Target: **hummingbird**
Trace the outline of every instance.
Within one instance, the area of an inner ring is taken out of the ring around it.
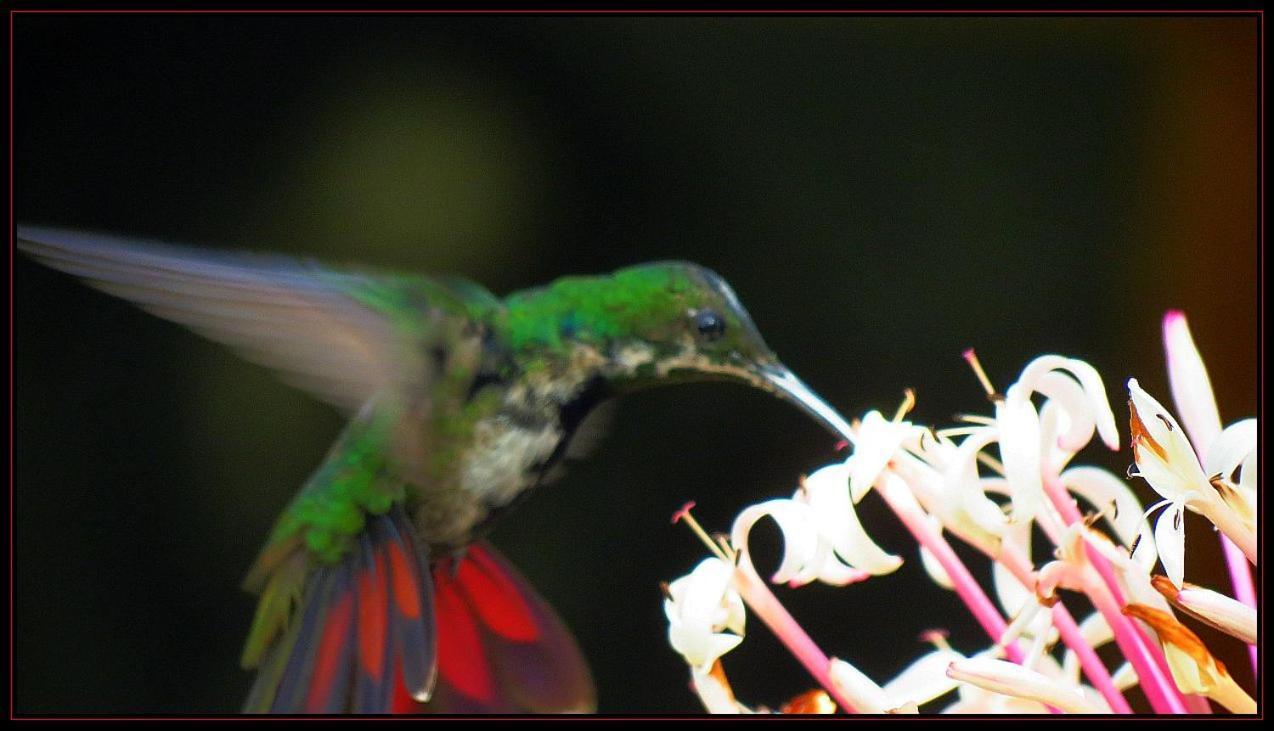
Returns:
[[[725,279],[705,267],[682,261],[646,263],[595,276],[568,276],[500,298],[472,281],[246,252],[218,251],[76,231],[20,225],[16,245],[34,259],[226,346],[344,413],[349,419],[328,453],[279,517],[243,584],[260,597],[242,654],[242,665],[257,672],[243,710],[250,713],[557,713],[595,710],[595,689],[584,658],[569,630],[519,572],[484,537],[497,517],[550,481],[596,428],[603,405],[638,389],[693,381],[725,380],[764,390],[795,404],[837,435],[851,431],[844,419],[797,378],[771,351]]]

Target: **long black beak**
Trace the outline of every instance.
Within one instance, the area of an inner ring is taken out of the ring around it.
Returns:
[[[761,380],[761,386],[774,393],[781,398],[796,405],[836,435],[853,444],[856,440],[849,423],[834,409],[784,366],[776,364],[763,366],[758,370]]]

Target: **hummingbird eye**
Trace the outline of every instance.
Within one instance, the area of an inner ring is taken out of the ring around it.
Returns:
[[[695,327],[700,337],[709,342],[716,340],[725,334],[726,323],[723,317],[715,311],[709,309],[693,312],[693,318]]]

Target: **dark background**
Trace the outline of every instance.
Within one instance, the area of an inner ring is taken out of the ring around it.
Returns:
[[[793,369],[847,415],[894,410],[905,386],[918,389],[917,421],[949,425],[956,412],[990,412],[960,353],[974,345],[1001,390],[1033,356],[1050,351],[1086,359],[1102,372],[1126,442],[1124,380],[1131,375],[1169,404],[1159,327],[1165,309],[1184,308],[1209,367],[1226,423],[1257,411],[1257,22],[1255,18],[815,17],[792,18],[26,15],[15,17],[15,208],[22,221],[464,274],[503,293],[569,273],[599,272],[658,257],[699,260],[730,279],[767,339]],[[211,343],[21,259],[15,272],[16,464],[15,710],[19,712],[235,712],[251,680],[236,663],[255,600],[237,587],[278,512],[323,454],[342,423],[334,413]],[[669,515],[689,498],[710,530],[724,530],[744,504],[791,493],[798,476],[834,458],[829,437],[790,406],[738,387],[700,384],[633,396],[598,454],[499,526],[494,537],[573,627],[596,672],[602,712],[698,712],[683,661],[667,646],[658,583],[684,574],[705,552]],[[883,681],[924,651],[919,632],[944,626],[959,650],[987,645],[953,596],[928,583],[899,525],[871,495],[862,504],[863,521],[879,542],[908,559],[898,574],[841,590],[817,586],[778,593],[823,646]],[[757,623],[725,665],[745,702],[776,704],[813,683]],[[1193,516],[1187,579],[1224,588],[1214,541]],[[1079,458],[1121,472],[1131,458],[1094,449]],[[1243,652],[1221,640],[1239,682],[1250,684]]]

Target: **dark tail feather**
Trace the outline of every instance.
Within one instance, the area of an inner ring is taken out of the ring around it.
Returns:
[[[400,506],[383,516],[368,516],[368,526],[353,550],[341,564],[313,569],[307,579],[299,610],[291,618],[290,627],[266,655],[245,708],[246,712],[301,713],[391,713],[396,683],[410,689],[413,698],[427,697],[433,682],[436,646],[430,574],[423,568],[429,564]]]

